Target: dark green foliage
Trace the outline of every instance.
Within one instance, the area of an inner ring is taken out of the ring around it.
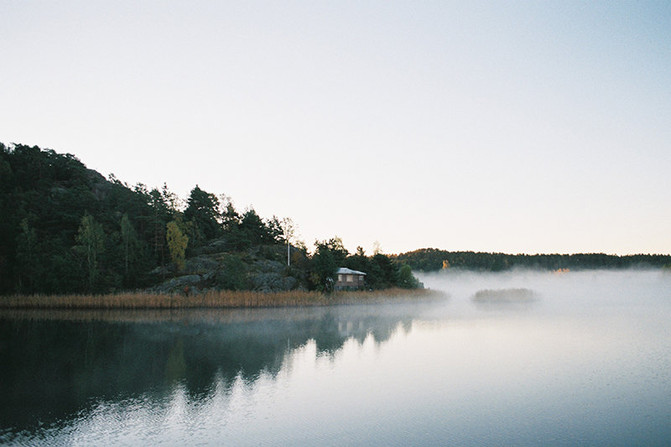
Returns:
[[[421,286],[420,282],[413,276],[410,266],[406,265],[401,266],[399,270],[398,277],[398,286],[402,288],[409,289],[415,289]]]
[[[318,244],[322,245],[332,253],[335,262],[339,267],[343,265],[349,255],[349,253],[345,248],[341,239],[337,236],[326,241],[320,243]]]
[[[498,253],[452,252],[434,249],[425,249],[394,256],[379,253],[368,257],[360,247],[351,256],[338,237],[316,242],[314,255],[310,255],[302,242],[292,240],[290,248],[291,266],[286,267],[287,247],[282,224],[276,217],[264,221],[252,207],[240,215],[229,198],[208,193],[197,186],[191,191],[185,211],[180,211],[179,198],[166,187],[149,189],[141,184],[132,187],[111,176],[107,179],[98,173],[88,169],[75,156],[23,145],[6,146],[0,142],[0,294],[25,293],[99,293],[151,287],[157,288],[177,275],[200,275],[199,288],[247,289],[267,287],[282,287],[329,291],[334,286],[336,268],[345,267],[366,273],[365,283],[367,289],[382,289],[392,287],[421,287],[411,270],[430,271],[446,267],[490,271],[504,270],[516,267],[554,270],[559,269],[658,267],[671,264],[670,255],[645,255],[615,256],[602,254],[546,255],[513,255]],[[196,258],[214,265],[205,270],[178,272],[172,268],[166,235],[167,223],[184,221],[181,231],[189,235],[185,264],[186,271]]]
[[[180,231],[189,235],[185,264],[194,256],[210,256],[216,268],[211,271],[198,272],[205,287],[244,289],[252,287],[248,277],[261,260],[286,263],[286,251],[280,223],[276,217],[265,222],[252,208],[240,216],[225,195],[220,199],[196,186],[191,192],[184,212],[179,211],[179,198],[166,187],[150,189],[141,184],[131,187],[110,175],[109,179],[87,168],[72,155],[21,145],[6,146],[0,143],[0,274],[0,294],[23,293],[101,293],[150,287],[171,279],[177,272],[171,266],[166,230],[168,222],[183,222]],[[279,276],[293,279],[285,281],[302,288],[308,288],[307,269],[296,267]],[[305,252],[291,247],[296,258],[305,268],[308,259]]]
[[[39,253],[39,247],[35,230],[31,227],[27,218],[20,222],[21,231],[17,238],[17,251],[16,255],[19,272],[18,278],[19,282],[19,287],[31,294],[38,290],[38,279],[41,275],[40,267],[41,261],[38,257]]]
[[[370,275],[371,266],[370,259],[366,257],[365,253],[361,247],[357,247],[357,252],[353,255],[349,256],[345,259],[344,266],[353,270],[365,272]]]
[[[0,293],[63,293],[92,291],[101,292],[141,286],[146,282],[146,275],[162,258],[159,248],[154,254],[149,248],[153,245],[156,228],[165,228],[166,215],[170,215],[169,205],[154,209],[154,198],[166,203],[166,194],[155,190],[150,193],[140,184],[134,190],[111,176],[109,181],[96,172],[89,170],[72,155],[57,154],[53,151],[20,145],[9,147],[0,144],[0,215]]]
[[[335,284],[337,269],[346,265],[346,260],[349,252],[345,249],[341,239],[337,236],[328,240],[320,241],[315,241],[315,252],[312,258],[309,276],[311,289],[320,291],[331,292]]]
[[[379,289],[393,287],[398,285],[398,268],[392,261],[390,257],[380,253],[374,255],[371,259],[372,270],[374,274],[374,276],[371,282],[374,288]]]
[[[286,244],[286,240],[284,236],[284,232],[281,221],[275,216],[274,216],[265,222],[266,231],[268,240],[274,243],[281,243]]]
[[[219,202],[215,195],[202,190],[197,186],[192,189],[188,201],[188,205],[184,212],[184,218],[186,222],[190,224],[190,231],[189,238],[193,247],[199,247],[209,240],[219,237],[223,231],[220,223]]]
[[[365,282],[367,289],[385,289],[395,287],[410,288],[422,288],[421,283],[413,276],[409,266],[400,266],[389,256],[379,253],[371,257],[366,256],[362,248],[358,247],[355,254],[349,255],[340,238],[336,237],[326,241],[317,241],[315,245],[317,249],[312,259],[313,266],[310,278],[313,287],[318,290],[323,290],[323,285],[326,281],[328,270],[334,273],[329,277],[335,280],[335,271],[340,267],[345,267],[366,273]]]
[[[320,242],[318,240],[315,244],[316,250],[312,258],[309,278],[311,287],[315,290],[327,292],[331,292],[335,283],[335,275],[339,266],[336,257],[336,251],[326,241]]]
[[[155,188],[147,193],[145,185],[136,185],[135,191],[145,196],[150,207],[150,215],[147,221],[146,232],[153,257],[153,262],[159,265],[164,265],[168,262],[169,256],[167,244],[166,233],[167,223],[174,220],[178,213],[176,196],[168,190],[167,185],[164,184],[161,190]]]
[[[100,258],[105,249],[105,234],[100,224],[89,214],[85,214],[82,218],[76,239],[77,245],[74,246],[74,250],[81,255],[87,278],[88,286],[87,288],[89,292],[95,291],[98,284],[98,275],[100,271]]]
[[[264,245],[272,245],[282,242],[275,233],[275,229],[270,225],[272,221],[266,223],[256,212],[253,208],[248,209],[244,214],[239,215],[231,203],[228,203],[222,212],[221,217],[224,239],[229,250],[241,251]]]
[[[115,256],[116,259],[123,258],[123,268],[124,286],[134,283],[134,273],[138,271],[142,267],[137,262],[143,258],[144,248],[131,221],[130,220],[127,213],[124,213],[120,221],[120,226],[119,239],[118,243],[113,243],[112,246],[121,250],[121,256]],[[116,237],[116,232],[113,236]]]
[[[616,268],[647,267],[660,267],[667,263],[671,262],[671,255],[634,255],[620,256],[597,253],[587,254],[541,254],[533,255],[519,254],[515,255],[499,253],[465,252],[452,252],[430,248],[401,254],[396,257],[397,261],[406,263],[414,269],[422,271],[433,271],[442,269],[444,265],[450,268],[459,268],[482,271],[497,271],[509,269],[514,267],[546,270],[571,269]]]
[[[215,285],[217,288],[229,290],[245,290],[249,288],[249,282],[247,278],[247,267],[240,257],[230,254],[225,254],[219,259],[221,268],[216,271],[215,278]]]
[[[11,148],[0,144],[0,218],[0,293],[26,290],[37,291],[54,282],[51,278],[44,278],[42,274],[50,275],[53,255],[64,248],[69,249],[72,245],[84,209],[95,201],[93,190],[97,178],[71,155],[59,155],[50,150],[42,151],[36,147],[17,145]]]
[[[262,219],[260,217],[253,208],[249,208],[242,216],[238,228],[242,244],[248,246],[267,244],[275,242],[273,235]]]
[[[178,275],[203,275],[198,286],[239,290],[257,287],[314,289],[328,291],[333,287],[336,268],[345,266],[368,273],[368,288],[384,288],[399,285],[399,271],[390,257],[379,254],[368,258],[361,249],[351,257],[339,237],[317,243],[314,255],[310,256],[302,243],[297,240],[289,249],[292,265],[286,267],[287,249],[283,225],[276,217],[264,221],[252,207],[240,215],[230,200],[222,195],[220,199],[196,186],[191,192],[183,214],[179,209],[179,199],[166,187],[150,189],[141,184],[131,187],[112,176],[107,179],[86,167],[72,155],[21,145],[8,146],[0,145],[0,293],[99,293],[158,286]],[[179,272],[172,268],[166,230],[169,222],[184,222],[180,230],[189,235],[186,257],[180,264],[186,271]],[[196,257],[209,258],[215,267],[208,271],[189,271],[190,259]]]

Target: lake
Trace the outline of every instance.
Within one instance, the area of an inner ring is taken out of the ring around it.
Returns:
[[[658,271],[594,271],[562,273],[518,272],[478,274],[448,271],[419,277],[427,286],[450,294],[445,300],[406,304],[270,309],[200,311],[71,312],[3,311],[0,318],[0,445],[157,445],[308,446],[577,445],[668,445],[671,438],[671,274]],[[519,289],[533,292],[533,299],[480,300],[472,299],[478,291]]]

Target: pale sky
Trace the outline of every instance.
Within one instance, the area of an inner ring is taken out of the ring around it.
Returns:
[[[671,253],[671,2],[629,1],[237,1],[58,1],[0,0],[0,142],[30,144],[74,154],[89,167],[127,182],[158,186],[165,183],[184,199],[196,184],[206,191],[231,196],[240,211],[252,205],[262,217],[292,217],[305,244],[339,235],[352,252],[359,244],[370,252],[376,240],[386,254],[426,247],[516,253]]]

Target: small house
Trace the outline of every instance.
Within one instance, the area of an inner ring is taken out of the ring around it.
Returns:
[[[366,273],[342,267],[337,270],[336,274],[337,274],[335,286],[335,290],[353,290],[363,288],[365,280]]]

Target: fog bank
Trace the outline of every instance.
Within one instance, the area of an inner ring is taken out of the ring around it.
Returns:
[[[525,270],[515,270],[503,272],[477,272],[453,270],[444,270],[437,272],[415,274],[427,287],[443,291],[451,296],[449,306],[456,310],[473,311],[473,296],[482,290],[527,289],[533,292],[535,297],[534,309],[570,312],[618,307],[645,306],[654,304],[671,305],[671,273],[661,270],[590,270],[570,272],[556,272]]]

